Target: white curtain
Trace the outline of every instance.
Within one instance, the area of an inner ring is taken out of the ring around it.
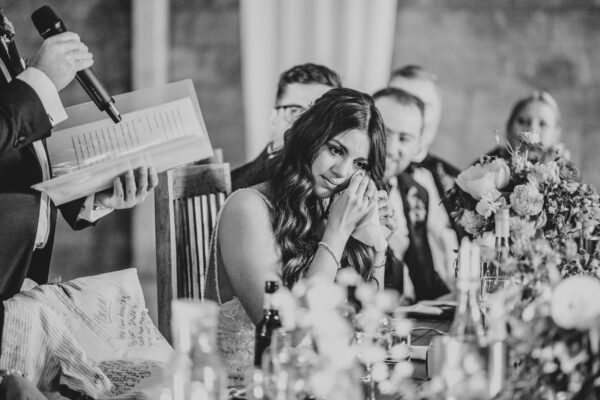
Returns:
[[[245,151],[247,159],[252,159],[262,150],[270,138],[269,115],[274,104],[277,80],[281,72],[295,65],[310,62],[326,65],[340,74],[344,86],[370,93],[384,86],[387,82],[391,69],[397,7],[397,0],[240,0],[240,9],[242,68],[242,80],[245,120]]]

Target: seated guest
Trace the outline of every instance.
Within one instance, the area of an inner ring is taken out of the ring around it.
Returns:
[[[339,77],[336,73],[325,66],[308,63],[295,66],[280,75],[277,89],[275,106],[271,114],[271,125],[273,133],[272,140],[265,148],[256,159],[232,171],[232,187],[234,191],[240,188],[247,187],[266,181],[270,178],[269,165],[275,152],[283,147],[283,138],[285,132],[299,116],[303,112],[318,98],[330,89],[341,87],[341,82]]]
[[[232,386],[243,384],[244,376],[252,364],[255,324],[261,320],[264,284],[266,280],[279,280],[290,288],[302,277],[333,282],[340,267],[352,267],[366,280],[383,281],[384,251],[377,251],[352,237],[358,226],[378,207],[380,220],[391,232],[393,214],[384,191],[378,191],[382,184],[385,161],[385,135],[381,118],[370,96],[350,89],[333,89],[318,99],[315,104],[299,117],[288,131],[284,146],[277,158],[278,166],[270,180],[232,194],[222,209],[217,226],[207,281],[207,297],[217,300],[221,307],[218,331],[218,342]]]
[[[464,231],[452,216],[455,206],[453,200],[445,194],[453,187],[455,178],[460,171],[448,162],[430,153],[429,149],[438,133],[441,115],[442,104],[436,76],[418,65],[408,65],[393,71],[388,86],[401,89],[419,98],[424,104],[424,124],[420,152],[414,158],[411,167],[413,178],[426,189],[429,199],[429,216],[427,224],[427,233],[434,264],[437,271],[448,270],[442,275],[452,275],[454,271],[454,262],[459,241],[464,235]]]
[[[411,162],[420,151],[423,138],[424,118],[424,103],[418,98],[398,88],[386,88],[374,93],[375,103],[382,116],[387,136],[386,178],[390,185],[389,201],[394,210],[401,210],[399,227],[389,241],[389,246],[395,258],[404,261],[407,268],[403,268],[402,264],[387,262],[385,286],[397,289],[407,298],[412,298],[416,300],[433,299],[449,293],[452,277],[448,268],[444,265],[438,266],[434,264],[428,235],[429,203],[427,190],[417,182],[407,170]]]
[[[550,152],[554,152],[569,158],[568,152],[560,141],[561,137],[561,118],[558,105],[554,99],[548,92],[542,91],[536,91],[528,96],[517,101],[514,105],[508,119],[506,126],[506,140],[509,146],[514,149],[518,146],[522,139],[523,133],[533,133],[539,135],[539,140],[544,151]],[[506,159],[510,157],[510,152],[508,146],[498,146],[487,155],[492,156],[498,156]]]

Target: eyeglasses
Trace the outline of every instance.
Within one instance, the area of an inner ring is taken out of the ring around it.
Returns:
[[[295,104],[291,104],[287,105],[280,105],[275,107],[276,110],[283,110],[283,115],[285,120],[289,123],[293,123],[303,112],[307,110],[308,107],[303,106]]]

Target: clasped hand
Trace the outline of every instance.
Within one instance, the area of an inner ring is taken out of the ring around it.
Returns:
[[[377,205],[380,219],[381,225],[386,226],[392,233],[397,230],[399,225],[395,210],[392,207],[389,201],[387,191],[378,189],[373,181],[365,172],[361,171],[353,175],[347,189],[335,196],[331,203],[329,211],[329,224],[333,223],[338,225],[344,232],[351,234],[373,207]],[[390,234],[387,239],[392,236]]]
[[[346,189],[333,198],[329,210],[329,223],[339,227],[345,233],[350,235],[368,213],[377,203],[377,189],[375,184],[371,178],[363,171],[359,171],[350,178],[350,183]]]
[[[143,202],[150,192],[155,188],[158,183],[157,171],[154,167],[141,167],[133,171],[131,169],[113,180],[113,187],[104,191],[96,193],[95,198],[96,203],[108,208],[121,209],[131,208],[137,204]]]

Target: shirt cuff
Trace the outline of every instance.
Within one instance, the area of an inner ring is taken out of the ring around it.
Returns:
[[[95,204],[95,195],[93,194],[86,197],[81,210],[78,215],[78,219],[82,219],[92,223],[96,222],[99,219],[112,212],[114,209]]]
[[[40,99],[51,123],[53,127],[64,120],[68,117],[62,103],[55,85],[54,84],[47,75],[38,69],[31,67],[29,67],[16,77],[21,80],[33,88]]]

